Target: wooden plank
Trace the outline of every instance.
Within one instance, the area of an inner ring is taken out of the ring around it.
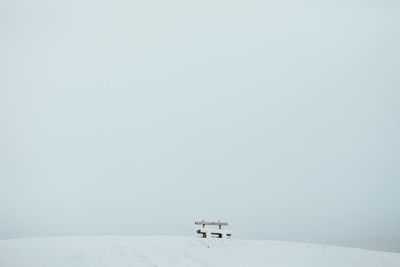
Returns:
[[[195,222],[195,225],[221,225],[226,226],[229,224],[226,222],[209,222],[202,221],[198,222]]]

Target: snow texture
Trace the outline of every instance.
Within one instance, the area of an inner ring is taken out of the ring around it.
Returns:
[[[0,267],[133,267],[200,267],[227,266],[231,267],[264,266],[278,267],[282,266],[299,267],[311,266],[326,267],[332,266],[365,267],[375,266],[380,267],[400,267],[400,253],[381,252],[359,249],[328,246],[302,243],[271,241],[256,241],[232,239],[203,239],[195,237],[152,237],[130,236],[113,236],[111,237],[70,237],[36,238],[5,240],[0,240]]]

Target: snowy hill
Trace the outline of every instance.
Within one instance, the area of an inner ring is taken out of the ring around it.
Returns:
[[[228,240],[220,239],[202,239],[194,237],[152,237],[130,236],[113,236],[111,237],[72,237],[36,238],[5,240],[0,240],[0,267],[7,267],[90,267],[123,267],[127,266],[142,267],[156,267],[225,266],[233,267],[238,266],[242,267],[253,266],[271,266],[275,267],[284,266],[308,266],[333,266],[366,267],[370,266],[383,267],[393,267],[400,266],[400,253],[393,253],[301,243],[270,241],[256,241],[232,239]]]

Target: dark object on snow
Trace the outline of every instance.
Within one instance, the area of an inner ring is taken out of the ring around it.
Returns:
[[[222,226],[226,226],[229,224],[226,222],[220,222],[218,219],[218,222],[207,222],[203,221],[195,222],[195,225],[202,225],[202,228],[201,228],[196,231],[197,233],[202,235],[202,238],[212,237],[221,238],[227,237],[231,237],[232,235],[231,231],[224,229],[222,229]],[[206,225],[214,226],[218,226],[218,229],[208,228],[207,229]]]

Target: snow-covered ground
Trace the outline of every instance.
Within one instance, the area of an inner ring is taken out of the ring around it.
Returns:
[[[393,253],[301,243],[270,241],[258,241],[231,239],[202,239],[195,237],[153,237],[131,236],[114,236],[110,237],[73,237],[35,238],[4,240],[0,240],[0,267],[65,267],[69,266],[100,267],[123,267],[127,266],[134,267],[165,267],[216,266],[220,267],[225,266],[234,267],[266,266],[277,267],[281,266],[294,267],[299,266],[303,267],[316,266],[320,267],[333,266],[366,267],[370,266],[383,267],[393,267],[400,266],[400,253]]]

